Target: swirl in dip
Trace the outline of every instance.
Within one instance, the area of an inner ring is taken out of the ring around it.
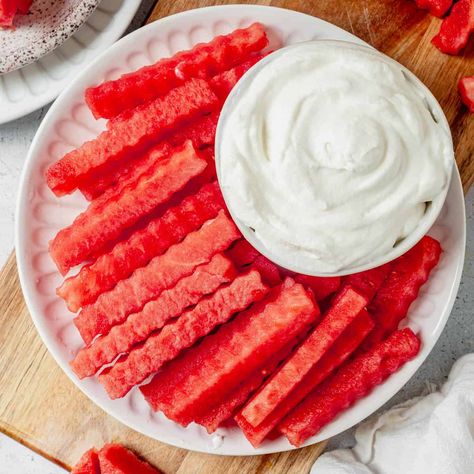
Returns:
[[[281,256],[294,267],[312,267],[315,273],[325,274],[373,262],[393,249],[394,245],[414,231],[424,214],[427,205],[447,187],[453,160],[453,150],[449,130],[431,114],[422,88],[394,63],[368,48],[328,42],[308,42],[286,48],[269,57],[239,88],[220,129],[219,156],[219,180],[230,209],[235,217],[255,231],[256,238],[275,256]]]

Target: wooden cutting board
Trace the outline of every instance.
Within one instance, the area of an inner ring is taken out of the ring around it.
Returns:
[[[47,351],[36,332],[24,303],[17,275],[13,253],[0,275],[0,430],[66,467],[70,466],[92,445],[98,446],[111,441],[121,442],[136,450],[168,474],[247,474],[266,473],[305,474],[325,446],[321,444],[288,453],[250,457],[221,457],[190,452],[165,445],[147,438],[127,428],[107,415],[86,398],[61,371]],[[458,99],[456,84],[461,76],[474,74],[474,40],[463,56],[451,57],[442,54],[429,43],[437,31],[441,21],[418,10],[411,0],[335,0],[329,1],[275,0],[246,2],[242,0],[237,3],[257,3],[293,9],[322,18],[354,33],[414,71],[431,89],[441,104],[451,124],[456,151],[456,157],[466,192],[474,179],[474,116],[469,115]],[[183,0],[176,1],[160,0],[150,17],[150,21],[184,10],[210,5],[235,2],[218,2]]]

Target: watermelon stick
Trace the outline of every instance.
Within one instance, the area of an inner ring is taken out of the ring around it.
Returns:
[[[209,263],[197,267],[193,274],[183,278],[173,287],[163,291],[156,300],[148,302],[140,312],[132,314],[121,324],[112,327],[109,333],[97,339],[90,345],[80,350],[70,365],[78,377],[82,378],[94,375],[102,366],[115,360],[118,355],[127,352],[135,345],[146,339],[154,331],[160,329],[172,318],[178,316],[188,307],[197,303],[204,295],[213,293],[220,285],[229,282],[234,276],[235,270],[231,262],[220,254],[216,254]]]
[[[153,467],[145,461],[140,459],[132,452],[121,445],[117,444],[107,444],[99,451],[100,472],[103,474],[163,474],[159,470]]]
[[[257,23],[246,28],[237,30],[227,35],[215,37],[210,43],[202,43],[197,45],[191,50],[178,53],[172,57],[163,59],[154,64],[124,75],[116,80],[104,82],[98,86],[87,89],[85,95],[86,101],[95,117],[112,118],[127,110],[166,94],[171,90],[190,78],[197,77],[207,78],[231,68],[247,59],[250,54],[260,51],[267,46],[268,42],[263,26]]]
[[[420,347],[420,340],[410,329],[406,328],[395,332],[387,339],[375,346],[368,352],[359,356],[341,367],[338,371],[313,392],[284,419],[280,426],[280,430],[289,440],[293,445],[299,447],[310,437],[317,433],[340,413],[381,383],[401,366],[417,355]]]
[[[399,323],[406,317],[410,305],[415,301],[422,285],[427,281],[432,270],[438,263],[441,252],[440,244],[433,238],[425,236],[410,250],[395,261],[391,271],[369,306],[369,312],[374,319],[375,325],[374,329],[363,344],[363,349],[366,350],[385,338],[398,327]]]
[[[154,410],[162,410],[167,417],[185,426],[205,413],[243,380],[251,374],[274,354],[284,347],[314,321],[319,313],[317,306],[301,285],[288,278],[283,284],[273,290],[269,298],[255,304],[247,311],[240,314],[230,323],[222,326],[216,333],[205,338],[200,345],[186,352],[183,357],[171,362],[160,371],[149,384],[140,388]]]
[[[213,295],[198,302],[195,307],[181,315],[176,321],[165,326],[160,332],[150,336],[143,345],[134,349],[123,359],[110,368],[100,374],[99,380],[104,386],[112,399],[123,397],[134,386],[140,383],[151,374],[161,368],[164,363],[173,359],[183,350],[193,345],[198,339],[207,335],[216,327],[226,322],[236,313],[245,309],[251,304],[261,299],[267,293],[268,289],[262,282],[260,276],[256,270],[244,275],[238,276],[231,284],[216,291]]]
[[[262,423],[295,388],[328,351],[340,336],[355,319],[367,304],[367,299],[348,286],[343,288],[334,299],[330,307],[319,324],[303,343],[291,356],[279,370],[274,374],[241,411],[240,415],[249,423],[255,427]]]
[[[316,363],[305,377],[262,423],[255,427],[248,423],[242,415],[238,413],[235,418],[237,422],[244,434],[254,447],[258,447],[263,441],[273,430],[284,417],[288,413],[296,406],[316,387],[324,380],[354,352],[374,326],[373,321],[366,310],[362,310],[355,319],[335,342],[334,344],[318,363]]]
[[[136,108],[125,117],[115,120],[111,128],[103,132],[96,138],[83,144],[79,148],[68,153],[48,168],[46,174],[47,183],[51,190],[58,196],[71,193],[87,180],[87,175],[97,168],[116,161],[132,151],[140,151],[147,147],[177,128],[199,116],[214,111],[219,105],[219,101],[206,82],[202,80],[195,79],[182,86],[171,91],[168,95]]]
[[[223,251],[235,240],[239,238],[240,234],[234,224],[226,215],[224,211],[220,211],[215,219],[206,223],[198,230],[189,234],[183,241],[169,248],[166,253],[151,260],[145,267],[139,268],[126,280],[121,280],[113,289],[108,292],[101,294],[95,303],[84,307],[74,321],[85,342],[89,344],[97,334],[107,334],[112,326],[122,323],[130,314],[140,311],[147,302],[157,298],[164,290],[173,286],[182,278],[192,273],[197,266],[209,262],[214,255]]]
[[[215,217],[224,204],[217,182],[203,186],[195,195],[187,197],[175,207],[171,207],[161,216],[153,220],[144,228],[136,231],[127,239],[116,244],[110,252],[103,254],[93,263],[83,266],[78,274],[65,280],[56,293],[66,301],[70,310],[75,311],[84,306],[95,302],[99,295],[113,288],[117,282],[129,277],[135,269],[145,266],[154,257],[162,254],[171,246],[179,242],[188,234],[200,228],[204,222]]]

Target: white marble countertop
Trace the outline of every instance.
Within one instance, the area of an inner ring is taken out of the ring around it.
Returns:
[[[472,189],[466,199],[468,226],[468,240],[465,266],[460,290],[452,313],[444,332],[427,360],[409,383],[391,400],[382,409],[421,393],[425,390],[428,382],[438,384],[442,383],[446,377],[453,362],[462,355],[474,351],[474,326],[471,319],[474,305],[474,189]],[[19,120],[0,126],[0,267],[4,264],[13,247],[14,208],[18,181],[28,148],[38,127],[49,107],[45,107]],[[0,433],[0,474],[55,474],[64,471]],[[344,447],[352,444],[353,440],[352,436],[353,430],[349,430],[331,440],[330,447]],[[145,0],[129,30],[133,29],[141,24],[155,1]]]

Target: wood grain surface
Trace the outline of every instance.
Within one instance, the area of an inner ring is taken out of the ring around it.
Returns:
[[[107,415],[86,398],[63,373],[51,357],[37,334],[24,303],[18,279],[13,253],[0,275],[0,430],[66,467],[70,466],[92,445],[99,446],[110,441],[121,442],[142,454],[167,474],[236,474],[279,473],[306,474],[324,447],[322,444],[287,453],[250,457],[221,457],[190,452],[151,440],[127,428]],[[150,21],[184,10],[210,5],[236,3],[256,3],[292,9],[320,17],[354,33],[405,65],[418,75],[430,88],[441,104],[451,124],[456,151],[456,157],[466,192],[474,180],[474,119],[460,103],[456,90],[457,81],[461,76],[474,73],[474,41],[460,58],[443,55],[429,43],[437,31],[440,21],[417,9],[411,0],[360,0],[307,1],[299,0],[220,2],[181,0],[176,1],[160,0],[150,17]]]

